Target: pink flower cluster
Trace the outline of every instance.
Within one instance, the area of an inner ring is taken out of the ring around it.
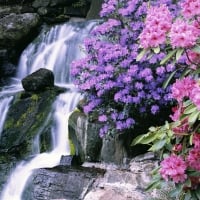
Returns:
[[[191,68],[195,70],[196,69],[198,64],[200,64],[200,53],[195,52],[191,50],[187,51],[187,58],[188,58],[186,62],[186,64],[190,65],[190,69]]]
[[[200,149],[198,148],[195,148],[191,149],[187,158],[187,160],[189,167],[190,167],[195,170],[200,171]]]
[[[194,145],[194,147],[190,152],[188,158],[187,158],[189,163],[191,167],[199,171],[200,171],[200,133],[195,133],[193,136],[193,141],[192,141]]]
[[[166,39],[166,33],[170,30],[172,22],[172,17],[170,12],[167,6],[166,5],[162,5],[158,7],[152,7],[148,10],[146,19],[145,23],[145,27],[139,37],[140,38],[140,42],[143,48],[154,47],[156,47],[160,45],[161,44],[165,43]]]
[[[169,178],[173,180],[173,182],[178,183],[183,183],[187,178],[186,171],[187,165],[185,161],[184,161],[182,157],[176,155],[172,155],[164,159],[161,163],[161,168],[160,173],[163,178],[167,181],[169,180]]]
[[[198,110],[200,110],[200,88],[199,84],[196,84],[192,90],[191,91],[190,98],[193,103],[197,106]]]
[[[195,23],[191,23],[191,25],[189,22],[179,18],[172,24],[171,29],[169,35],[171,42],[171,44],[173,48],[180,47],[184,48],[189,47],[191,47],[195,45],[197,40],[200,35],[200,31],[199,30],[196,26]]]
[[[181,4],[183,16],[186,18],[192,18],[192,17],[200,15],[200,1],[198,0],[186,0]]]
[[[189,97],[191,93],[191,92],[194,87],[196,83],[197,82],[193,79],[189,77],[185,77],[182,79],[177,79],[175,83],[172,86],[172,97],[176,99],[179,103],[180,102],[182,101],[184,97]]]
[[[182,79],[177,79],[175,83],[172,86],[172,97],[178,101],[180,103],[184,98],[185,97],[189,98],[195,105],[198,109],[199,111],[200,109],[200,86],[198,82],[193,79],[189,77],[185,77]],[[177,120],[177,117],[179,117],[181,113],[180,112],[179,110],[176,110],[171,118],[175,121]]]

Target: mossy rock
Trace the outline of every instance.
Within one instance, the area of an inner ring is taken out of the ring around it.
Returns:
[[[71,150],[70,148],[72,155],[74,155],[79,156],[82,162],[89,161],[99,161],[100,152],[102,145],[102,140],[99,136],[99,130],[101,126],[101,124],[95,123],[90,123],[86,115],[79,110],[77,109],[70,115],[69,120],[69,138],[71,145]]]
[[[50,126],[52,118],[52,105],[55,100],[56,96],[63,91],[62,89],[57,87],[53,87],[46,90],[46,91],[38,93],[28,93],[22,92],[17,94],[13,103],[10,108],[5,122],[0,141],[0,152],[7,152],[13,154],[16,156],[23,157],[33,151],[32,148],[32,143],[37,134],[40,132],[41,141],[41,150],[44,151],[50,149],[51,143],[50,139],[51,131]],[[46,137],[48,141],[45,141]]]

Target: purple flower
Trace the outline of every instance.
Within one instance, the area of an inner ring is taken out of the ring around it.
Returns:
[[[107,116],[105,115],[100,115],[98,118],[99,121],[102,122],[106,122],[107,120]]]
[[[151,108],[151,113],[154,114],[158,113],[159,111],[159,106],[155,105],[154,104]]]
[[[156,70],[156,73],[157,75],[161,75],[165,73],[165,69],[162,65],[160,68],[159,66]]]

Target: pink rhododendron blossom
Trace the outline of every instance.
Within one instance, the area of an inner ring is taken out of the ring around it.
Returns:
[[[188,64],[190,68],[194,69],[195,70],[196,69],[198,64],[200,64],[200,53],[195,52],[191,50],[187,51],[187,57],[186,64]]]
[[[172,108],[173,114],[174,115],[170,115],[170,118],[174,121],[178,121],[179,120],[181,115],[183,114],[184,109],[181,104],[180,105]]]
[[[172,155],[164,159],[161,163],[161,168],[160,172],[162,177],[167,181],[169,180],[169,178],[173,180],[176,183],[182,183],[187,179],[187,175],[185,173],[187,167],[186,163],[183,159],[182,157],[176,155]]]
[[[159,7],[151,7],[148,11],[145,23],[145,27],[139,37],[140,38],[140,42],[144,49],[145,48],[152,47],[156,47],[160,45],[161,44],[165,43],[166,39],[166,33],[170,30],[172,21],[172,18],[167,6],[166,5],[162,5]]]
[[[188,118],[186,118],[182,120],[180,125],[176,127],[172,128],[173,131],[175,135],[184,135],[188,133],[190,131],[190,127],[188,122]]]
[[[194,86],[193,87],[190,94],[190,98],[192,102],[196,105],[199,110],[200,110],[200,88],[199,84],[197,84]]]
[[[183,147],[182,144],[175,144],[173,148],[174,153],[175,152],[179,152],[182,151]]]
[[[179,18],[172,24],[171,30],[169,34],[170,40],[171,40],[171,44],[173,48],[179,47],[184,48],[191,47],[195,45],[198,38],[200,34],[199,29],[197,29],[194,23],[189,24],[188,22],[184,20]]]
[[[198,0],[185,0],[181,5],[182,9],[182,13],[185,18],[191,18],[195,16],[200,15],[200,1]]]
[[[176,99],[178,102],[182,101],[184,97],[189,97],[194,86],[195,86],[196,82],[196,81],[189,77],[185,77],[182,79],[177,79],[175,83],[172,86],[172,97]]]
[[[193,140],[192,141],[194,145],[195,149],[199,149],[200,151],[200,134],[199,133],[195,133],[193,136]]]
[[[192,168],[198,171],[200,171],[200,149],[198,148],[193,148],[192,151],[191,149],[187,158],[188,165]]]

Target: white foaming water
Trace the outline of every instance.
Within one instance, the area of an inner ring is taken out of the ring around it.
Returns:
[[[0,136],[1,138],[1,133],[3,129],[4,122],[6,118],[7,113],[9,108],[10,102],[12,101],[13,97],[11,96],[12,97],[8,97],[1,99],[0,100],[0,111],[1,115],[0,122]]]
[[[54,121],[52,127],[53,150],[50,152],[38,154],[32,159],[29,161],[23,161],[14,169],[9,178],[0,197],[0,200],[22,200],[22,195],[27,182],[35,169],[42,168],[50,168],[59,164],[62,155],[69,155],[70,151],[68,143],[68,118],[71,112],[76,106],[81,97],[79,93],[75,91],[74,85],[70,83],[71,77],[70,79],[69,67],[72,61],[85,55],[80,49],[84,39],[94,27],[96,23],[95,21],[89,21],[91,22],[69,23],[53,27],[47,32],[43,31],[36,41],[29,45],[22,54],[19,63],[19,68],[16,79],[19,80],[31,73],[41,68],[45,68],[53,71],[54,73],[56,84],[70,89],[70,91],[59,95],[53,105],[53,116]],[[39,140],[36,135],[35,143],[33,149],[35,149],[33,153],[39,152]],[[21,85],[16,87],[19,91],[21,89]],[[39,130],[38,135],[41,134]],[[9,93],[10,90],[6,92]]]

